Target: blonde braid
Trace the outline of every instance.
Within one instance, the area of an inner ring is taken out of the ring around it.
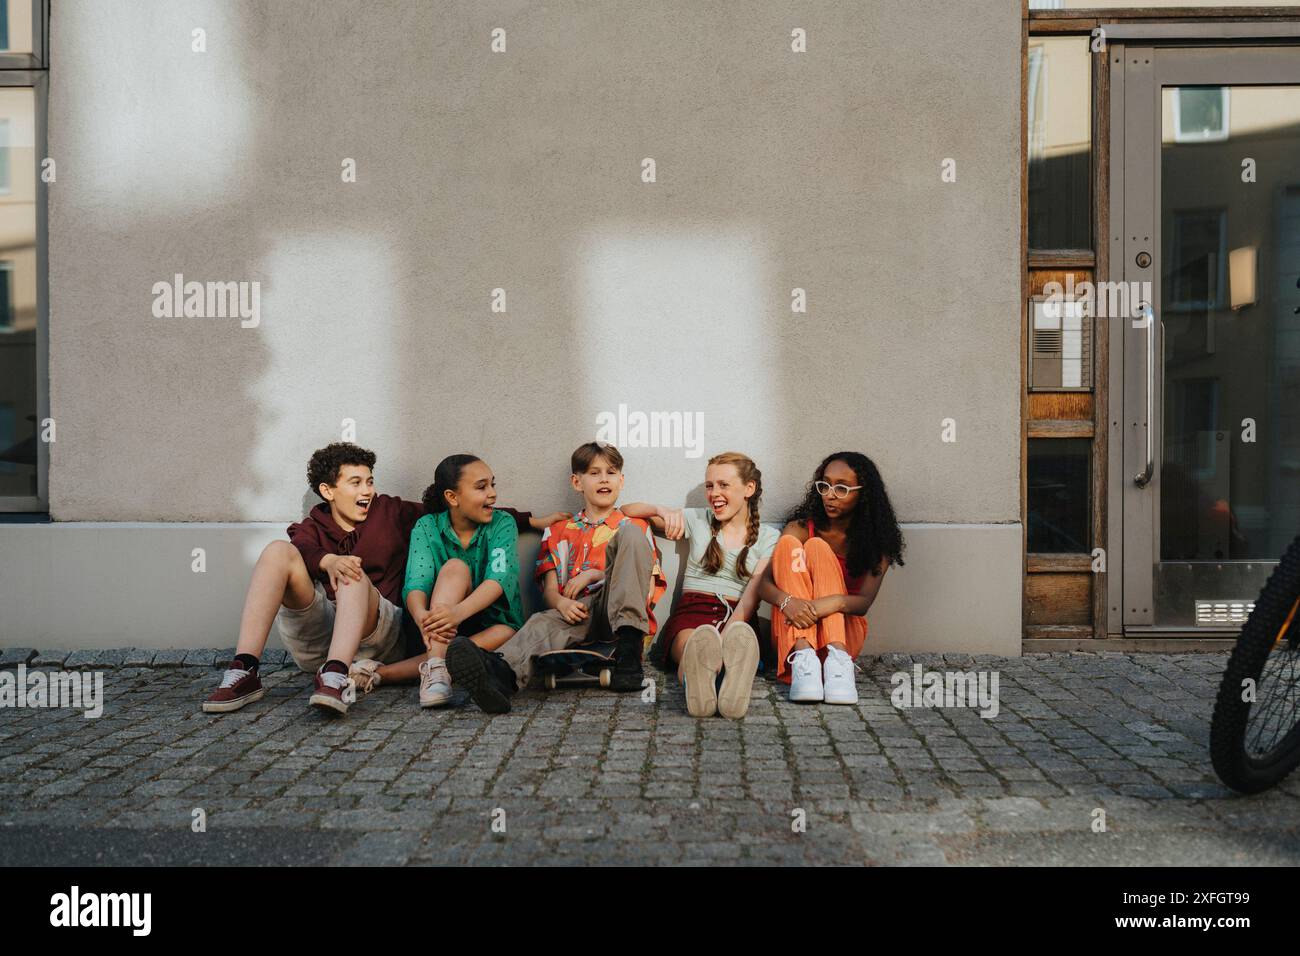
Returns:
[[[721,526],[714,514],[709,513],[709,522],[712,534],[703,558],[702,567],[706,574],[713,575],[719,571],[722,565],[723,553],[718,541],[717,536]]]
[[[736,557],[736,569],[738,577],[744,582],[752,576],[747,566],[748,553],[751,547],[756,543],[760,526],[758,502],[759,493],[756,489],[755,495],[749,499],[749,506],[747,520],[747,536],[745,544]]]

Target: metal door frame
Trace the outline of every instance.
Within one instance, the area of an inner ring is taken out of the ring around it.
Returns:
[[[1109,335],[1110,410],[1108,428],[1108,552],[1107,603],[1120,613],[1109,615],[1108,630],[1113,635],[1165,637],[1181,635],[1208,637],[1237,634],[1237,630],[1160,626],[1154,624],[1154,592],[1163,434],[1149,429],[1147,388],[1151,388],[1156,416],[1163,410],[1160,257],[1162,248],[1159,209],[1161,192],[1160,131],[1162,87],[1182,85],[1300,85],[1300,24],[1289,23],[1262,39],[1195,43],[1185,24],[1167,24],[1131,41],[1109,43],[1106,60],[1110,75],[1110,133],[1109,260],[1111,281],[1150,281],[1153,319],[1148,329],[1136,328],[1130,319],[1105,318],[1119,334]],[[1147,435],[1151,438],[1150,482],[1142,489],[1134,481],[1145,460]],[[1140,251],[1152,256],[1145,269],[1135,262]],[[1147,378],[1148,347],[1153,351],[1152,376]]]

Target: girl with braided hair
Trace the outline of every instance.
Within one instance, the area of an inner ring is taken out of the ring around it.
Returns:
[[[727,451],[708,460],[704,484],[709,508],[673,509],[641,503],[622,506],[628,516],[645,518],[668,539],[687,538],[689,550],[681,594],[650,652],[651,661],[666,671],[674,664],[685,687],[687,710],[691,716],[706,717],[717,713],[734,720],[745,715],[759,659],[759,642],[751,623],[759,601],[758,585],[779,536],[775,528],[760,524],[761,473],[749,456]]]

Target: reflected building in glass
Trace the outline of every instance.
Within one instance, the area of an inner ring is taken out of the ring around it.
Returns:
[[[0,88],[0,496],[33,496],[37,494],[37,284],[36,213],[35,99],[32,88]]]

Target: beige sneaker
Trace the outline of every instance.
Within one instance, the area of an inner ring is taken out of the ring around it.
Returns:
[[[452,696],[450,675],[447,668],[445,659],[430,657],[419,665],[420,678],[419,701],[421,707],[426,708],[444,705],[450,701]]]
[[[681,672],[685,687],[687,711],[692,717],[712,717],[718,710],[717,676],[723,662],[721,638],[716,628],[710,625],[705,625],[695,629],[687,643],[682,655]]]
[[[349,676],[354,682],[356,690],[359,695],[366,695],[381,685],[382,679],[378,672],[381,662],[373,659],[354,660],[350,668]]]
[[[750,703],[752,687],[760,656],[757,637],[752,627],[743,621],[732,621],[721,634],[723,677],[718,693],[718,711],[724,717],[730,719],[744,718]]]

